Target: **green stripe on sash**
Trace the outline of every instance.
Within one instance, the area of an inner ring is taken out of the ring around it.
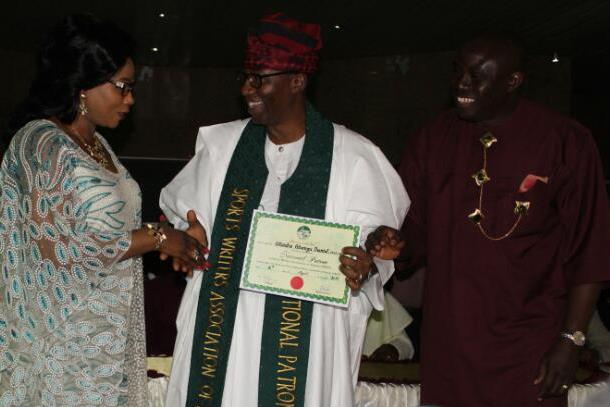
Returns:
[[[204,275],[200,292],[193,343],[187,401],[187,406],[221,406],[226,372],[236,313],[242,267],[253,210],[258,208],[268,173],[265,162],[264,150],[266,135],[265,127],[249,122],[243,132],[231,158],[218,206],[213,228],[210,261],[214,266]],[[266,299],[261,356],[259,405],[275,405],[278,397],[295,398],[289,405],[303,405],[309,346],[312,303],[267,294]],[[293,175],[282,185],[278,212],[324,219],[328,184],[332,159],[333,125],[307,104],[306,135],[300,161]],[[286,345],[287,329],[291,330],[289,340],[297,332],[298,346]],[[294,377],[295,384],[289,394],[285,393],[287,387],[278,385]],[[289,322],[285,318],[297,318],[298,312],[299,323]],[[287,369],[277,363],[292,362]]]
[[[310,333],[313,303],[279,296],[266,295],[259,379],[259,406],[303,406],[304,403],[309,351]],[[321,219],[325,218],[327,195],[331,167],[334,135],[332,123],[322,119],[320,115],[308,114],[306,137],[299,163],[293,175],[282,185],[278,212],[281,213]]]

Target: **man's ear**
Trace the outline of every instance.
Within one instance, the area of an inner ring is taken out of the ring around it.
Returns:
[[[304,92],[307,85],[307,75],[303,73],[297,73],[292,75],[291,86],[292,89],[294,93]]]
[[[508,92],[511,93],[515,91],[520,87],[523,82],[525,76],[523,72],[517,71],[511,74],[508,81]]]

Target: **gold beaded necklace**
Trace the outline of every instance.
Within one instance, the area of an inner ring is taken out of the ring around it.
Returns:
[[[75,136],[82,144],[89,155],[102,166],[108,169],[110,168],[108,159],[106,158],[105,149],[103,145],[95,135],[93,137],[93,144],[88,143],[76,132],[70,133]]]
[[[486,132],[479,140],[483,147],[483,168],[476,172],[472,176],[479,189],[479,199],[478,206],[473,212],[468,215],[468,219],[474,223],[486,239],[493,241],[499,241],[508,237],[516,228],[521,220],[527,213],[530,207],[530,201],[515,201],[515,205],[514,212],[517,218],[513,224],[506,233],[498,236],[491,236],[484,228],[481,221],[484,219],[483,204],[484,185],[491,180],[487,171],[487,150],[495,143],[499,141],[491,132]]]
[[[73,138],[76,138],[82,147],[88,154],[88,155],[105,168],[111,171],[113,170],[106,156],[104,147],[97,137],[93,134],[93,143],[91,144],[86,142],[82,136],[70,126],[62,123],[55,116],[48,119],[55,124],[60,129],[66,134]]]

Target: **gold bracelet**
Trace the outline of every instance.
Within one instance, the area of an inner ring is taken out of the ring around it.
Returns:
[[[147,230],[147,234],[155,238],[156,240],[155,250],[159,250],[164,242],[167,240],[167,236],[164,232],[162,227],[160,227],[158,223],[146,223],[145,226]]]

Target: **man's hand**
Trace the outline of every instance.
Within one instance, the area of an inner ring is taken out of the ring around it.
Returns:
[[[398,257],[402,248],[404,247],[405,243],[400,236],[398,230],[385,226],[380,226],[368,236],[365,245],[370,254],[375,257],[386,260],[393,260]]]
[[[199,267],[206,268],[211,265],[205,261],[204,257],[208,252],[208,245],[207,234],[204,227],[200,223],[197,218],[195,211],[191,209],[187,213],[187,221],[189,226],[185,231],[186,234],[197,241],[201,245],[196,254],[197,260]],[[175,271],[181,271],[185,272],[190,276],[192,273],[192,268],[187,267],[184,261],[176,257],[172,257],[172,266]],[[160,260],[165,260],[170,256],[166,253],[160,252]]]
[[[207,248],[208,244],[207,234],[205,229],[198,220],[195,211],[191,209],[187,213],[187,221],[189,225],[185,232],[190,236],[194,238],[203,246]]]
[[[534,384],[542,384],[539,394],[539,400],[550,397],[555,397],[566,393],[575,378],[577,368],[580,348],[565,338],[559,338],[553,347],[544,355],[540,365],[539,372]],[[568,298],[568,307],[565,322],[564,330],[569,332],[584,331],[590,319],[596,304],[601,286],[600,282],[574,285],[570,288]]]
[[[346,247],[342,249],[342,253],[340,256],[340,264],[339,269],[346,277],[347,285],[353,290],[359,290],[370,275],[376,271],[372,258],[372,256],[359,247]]]
[[[200,223],[197,218],[195,211],[191,208],[187,213],[187,220],[189,227],[185,230],[186,234],[197,240],[202,246],[202,250],[201,256],[200,267],[205,269],[211,265],[206,262],[203,256],[208,253],[208,245],[207,234],[204,227]],[[174,270],[179,269],[179,261],[174,258],[173,261],[173,266]],[[192,270],[186,274],[188,275],[192,275]]]
[[[538,397],[539,402],[544,398],[557,397],[565,395],[574,380],[578,364],[579,348],[568,340],[560,338],[553,346],[543,357],[539,369],[538,375],[534,382],[535,385],[542,383]]]

